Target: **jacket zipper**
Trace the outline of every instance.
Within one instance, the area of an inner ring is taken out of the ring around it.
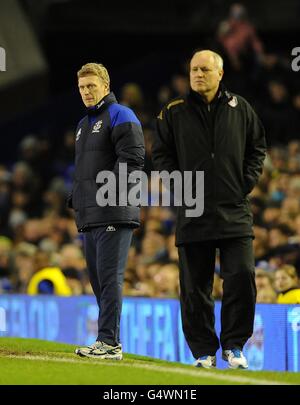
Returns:
[[[214,131],[213,125],[213,121],[210,119],[211,124],[212,136],[211,154],[211,156],[214,160],[215,150],[214,150],[215,148]],[[209,115],[211,112],[211,108],[210,104],[207,105],[208,111]]]
[[[213,173],[214,177],[213,182],[213,197],[214,197],[213,201],[214,213],[214,230],[217,230],[217,214],[216,193],[216,174],[215,153],[215,138],[214,121],[214,117],[215,116],[209,117],[210,123],[210,127],[212,140],[211,149],[211,157],[213,161]],[[211,114],[211,108],[210,104],[207,105],[208,111],[208,113]],[[216,115],[216,110],[215,113]]]

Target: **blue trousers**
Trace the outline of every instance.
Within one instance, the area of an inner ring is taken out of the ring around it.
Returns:
[[[90,280],[93,291],[96,297],[99,308],[98,329],[98,335],[97,340],[102,341],[113,346],[117,345],[120,341],[120,321],[122,305],[122,291],[125,267],[132,237],[133,230],[131,228],[115,225],[111,226],[101,226],[84,233],[84,248]]]

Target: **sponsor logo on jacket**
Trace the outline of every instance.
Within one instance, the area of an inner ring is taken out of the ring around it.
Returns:
[[[77,142],[80,138],[81,132],[82,131],[81,128],[80,128],[77,133],[76,136],[76,140]]]
[[[106,228],[106,232],[112,232],[116,231],[116,228],[114,226],[110,225]]]

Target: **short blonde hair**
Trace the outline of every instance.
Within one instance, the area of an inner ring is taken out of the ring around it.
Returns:
[[[77,72],[77,76],[78,78],[87,76],[92,75],[96,75],[106,84],[108,91],[110,87],[110,78],[107,70],[104,66],[104,65],[96,63],[88,63],[84,65],[83,65],[79,71]]]

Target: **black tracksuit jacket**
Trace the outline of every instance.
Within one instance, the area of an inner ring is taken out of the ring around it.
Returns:
[[[205,104],[199,94],[191,90],[186,97],[175,99],[163,108],[157,119],[156,132],[153,140],[152,153],[153,164],[156,170],[178,171],[204,171],[204,211],[202,216],[192,218],[186,217],[185,210],[190,207],[183,206],[178,208],[176,234],[176,245],[190,242],[247,236],[253,236],[252,225],[252,216],[247,195],[253,189],[262,171],[266,148],[264,129],[256,114],[246,100],[239,96],[229,92],[221,85],[214,100],[209,105]]]
[[[72,190],[68,200],[68,206],[75,210],[75,218],[77,227],[80,232],[88,230],[93,227],[117,224],[132,227],[138,227],[140,223],[140,208],[136,206],[109,206],[101,207],[97,204],[96,195],[101,184],[96,183],[97,174],[101,171],[106,170],[114,172],[118,180],[119,163],[127,163],[128,174],[135,170],[142,170],[144,165],[144,157],[145,153],[143,133],[140,122],[131,109],[118,103],[113,93],[106,95],[96,106],[88,108],[87,114],[79,123],[76,130],[75,155],[75,172]],[[128,193],[130,188],[128,185]]]

